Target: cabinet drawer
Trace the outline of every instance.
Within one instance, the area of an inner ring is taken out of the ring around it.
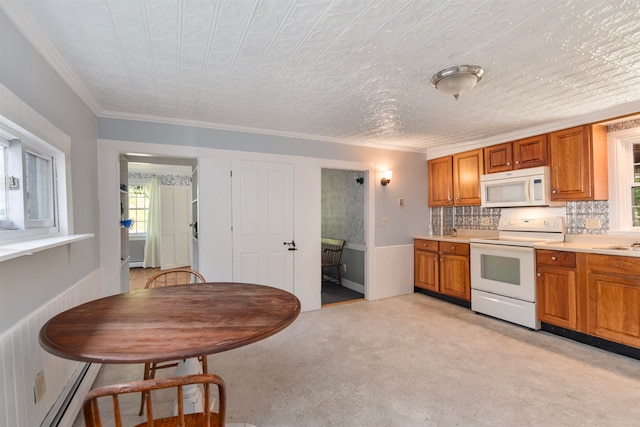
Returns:
[[[464,243],[460,243],[441,241],[439,246],[440,252],[445,253],[452,254],[456,254],[465,256],[469,256],[469,244]]]
[[[540,250],[536,250],[536,260],[537,264],[542,264],[547,265],[564,267],[571,268],[576,268],[576,254],[573,252],[560,251]]]
[[[614,256],[590,254],[587,256],[588,262],[588,267],[589,273],[598,272],[605,273],[610,275],[633,276],[640,276],[640,258],[623,256]]]
[[[437,252],[438,250],[438,241],[432,240],[414,239],[414,247],[416,250],[420,250]]]

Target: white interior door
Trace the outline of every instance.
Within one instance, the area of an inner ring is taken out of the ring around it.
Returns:
[[[232,163],[233,223],[233,280],[239,282],[247,282],[267,285],[285,290],[293,293],[294,253],[293,238],[293,165],[281,163],[257,162],[237,160]]]
[[[160,186],[160,213],[161,235],[160,243],[161,251],[161,270],[187,266],[191,265],[190,242],[190,225],[191,212],[190,191],[189,187],[165,186]]]

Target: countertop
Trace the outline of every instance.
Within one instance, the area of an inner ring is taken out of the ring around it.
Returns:
[[[452,242],[459,243],[469,243],[470,239],[477,238],[494,238],[498,236],[498,232],[490,230],[459,230],[455,236],[451,235],[417,235],[412,237],[415,239],[431,240]]]
[[[618,244],[591,242],[582,241],[580,242],[564,242],[556,243],[552,242],[535,244],[533,248],[540,249],[577,252],[583,252],[596,254],[621,256],[636,257],[640,258],[640,247],[638,250],[624,249],[618,248],[625,245],[618,243]]]
[[[630,247],[631,244],[640,241],[640,238],[620,235],[566,235],[565,242],[541,242],[534,245],[534,249],[539,249],[589,253],[607,255],[634,257],[640,258],[640,250],[620,249],[620,247]],[[458,230],[456,236],[448,235],[417,235],[413,237],[416,239],[431,240],[462,243],[470,243],[470,240],[476,238],[486,238],[497,237],[497,232],[482,230]]]

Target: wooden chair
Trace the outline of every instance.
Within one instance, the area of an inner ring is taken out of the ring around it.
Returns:
[[[177,268],[168,270],[161,271],[148,279],[143,289],[167,286],[198,283],[204,283],[205,281],[204,277],[197,271],[187,268]]]
[[[161,271],[147,280],[144,289],[159,287],[200,283],[206,282],[203,276],[197,271],[187,268],[177,268],[168,270]],[[175,367],[179,364],[176,360],[171,362],[149,363],[145,363],[144,370],[143,380],[154,379],[157,370]],[[206,357],[200,357],[199,360],[202,364],[203,368],[203,373],[207,374],[207,362]],[[144,396],[141,399],[139,415],[143,414],[145,401]]]
[[[322,275],[321,280],[324,276],[326,274],[337,279],[338,284],[341,286],[341,257],[345,242],[344,240],[321,238],[322,252],[322,269],[321,273]],[[325,269],[335,269],[335,274],[327,273]]]
[[[178,426],[191,427],[224,427],[225,423],[226,397],[225,383],[221,377],[213,374],[198,374],[184,376],[137,381],[103,386],[91,390],[84,399],[83,410],[86,427],[102,427],[101,413],[98,401],[102,401],[103,415],[107,411],[106,407],[110,399],[112,403],[113,418],[116,427],[123,427],[123,416],[120,409],[120,401],[121,395],[131,393],[141,393],[146,402],[146,421],[138,424],[139,420],[136,416],[136,427],[148,426],[161,427]],[[203,413],[185,414],[183,399],[183,388],[189,385],[195,385],[204,387],[203,400]],[[165,413],[169,406],[173,407],[173,403],[167,400],[168,394],[156,390],[176,389],[175,399],[177,399],[177,415],[157,418],[154,412],[154,402],[159,409],[157,412],[162,412],[161,406],[165,406]],[[212,413],[210,388],[211,384],[216,384],[218,392],[218,411]]]

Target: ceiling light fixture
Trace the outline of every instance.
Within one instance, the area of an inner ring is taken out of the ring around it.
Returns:
[[[435,74],[431,79],[431,83],[435,88],[444,93],[449,95],[453,95],[456,100],[463,93],[473,88],[482,78],[484,71],[482,67],[475,65],[461,65],[444,69]]]

